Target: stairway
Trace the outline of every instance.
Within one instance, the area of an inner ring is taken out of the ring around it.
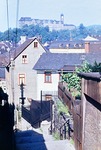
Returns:
[[[68,140],[57,140],[57,141],[53,139],[52,135],[49,135],[48,131],[48,127],[51,125],[46,121],[44,121],[43,123],[42,121],[41,129],[33,129],[35,128],[31,129],[22,131],[15,132],[15,136],[16,146],[17,150],[75,150],[73,146],[73,144],[72,146]]]

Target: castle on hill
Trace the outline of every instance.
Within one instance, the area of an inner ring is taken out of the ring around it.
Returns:
[[[56,31],[61,30],[71,30],[75,29],[75,25],[71,24],[64,24],[64,16],[62,13],[60,16],[60,20],[59,21],[55,20],[41,19],[33,19],[30,17],[21,17],[19,21],[19,27],[21,28],[25,25],[38,25],[44,27],[48,26],[50,31],[54,30],[58,30]]]

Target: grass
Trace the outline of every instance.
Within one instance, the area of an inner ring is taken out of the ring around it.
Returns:
[[[70,139],[70,142],[73,146],[74,144],[74,140],[72,139]]]
[[[40,131],[43,133],[42,127],[41,129],[40,127]]]
[[[54,132],[56,133],[53,133],[53,136],[55,140],[60,140],[60,137],[58,132]]]
[[[69,115],[68,111],[68,107],[65,105],[64,105],[62,101],[58,100],[57,105],[57,107],[58,113],[62,112],[68,115]]]

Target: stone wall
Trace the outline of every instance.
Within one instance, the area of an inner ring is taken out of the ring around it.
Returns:
[[[80,74],[80,75],[82,78],[82,114],[83,118],[82,131],[82,150],[101,150],[101,86],[100,75],[98,72],[97,74],[89,73],[90,74],[86,73],[88,74]]]

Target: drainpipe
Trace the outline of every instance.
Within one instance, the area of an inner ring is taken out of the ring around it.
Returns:
[[[14,93],[14,72],[15,64],[13,58],[11,58],[11,96],[12,102],[15,106]]]

